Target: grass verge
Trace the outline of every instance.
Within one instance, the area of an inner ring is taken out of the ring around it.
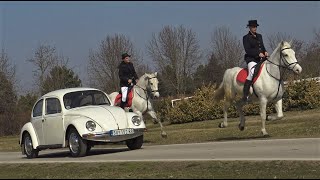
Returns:
[[[41,164],[0,164],[0,178],[35,179],[41,178],[50,179],[54,178],[73,179],[111,179],[122,178],[131,179],[135,178],[166,179],[179,179],[184,178],[199,179],[204,178],[209,179],[218,178],[241,179],[245,178],[252,179],[273,179],[277,178],[284,179],[298,178],[299,179],[306,178],[311,179],[320,177],[320,161],[203,161],[201,162],[137,162],[115,163],[73,163]]]

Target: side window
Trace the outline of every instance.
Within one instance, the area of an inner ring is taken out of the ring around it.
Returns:
[[[55,98],[47,98],[46,101],[46,114],[53,114],[60,113],[61,111],[61,107],[59,99]]]
[[[41,116],[42,114],[43,100],[41,99],[42,100],[38,101],[33,110],[33,117]]]

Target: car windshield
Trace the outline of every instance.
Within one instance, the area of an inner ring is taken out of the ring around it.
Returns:
[[[110,105],[111,103],[103,92],[95,90],[85,90],[87,91],[82,91],[72,92],[65,94],[63,98],[65,108],[68,109],[70,109],[83,106],[94,105]]]

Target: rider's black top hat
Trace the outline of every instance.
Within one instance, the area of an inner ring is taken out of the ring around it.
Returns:
[[[256,27],[260,25],[257,23],[257,20],[249,20],[247,26],[247,27],[252,26],[256,26]]]
[[[123,53],[122,55],[122,59],[123,59],[127,57],[131,57],[132,56],[127,53]]]

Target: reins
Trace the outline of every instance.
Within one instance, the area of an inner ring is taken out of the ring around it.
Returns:
[[[142,97],[138,92],[136,92],[141,98],[147,101],[147,109],[148,107],[149,97],[150,97],[147,89],[145,89],[140,86],[136,84],[135,86],[136,86],[143,90],[146,96],[146,98]],[[150,87],[152,93],[153,92],[159,92],[157,88],[157,90],[152,90]],[[148,83],[149,85],[149,80],[157,77],[153,77],[149,78],[148,76]]]
[[[285,75],[286,70],[292,70],[298,63],[299,62],[289,63],[288,62],[284,57],[282,53],[282,51],[288,49],[292,49],[290,48],[285,48],[280,50],[280,59],[283,63],[286,66],[280,65],[282,64],[277,64],[269,60],[267,56],[266,59],[266,61],[270,62],[268,63],[276,66],[280,69],[279,70],[280,75],[279,79],[273,76],[268,70],[267,66],[266,65],[266,70],[268,74],[279,82],[277,90],[277,94],[276,95],[273,99],[273,100],[276,99],[279,93],[280,86],[283,81],[284,73]],[[284,71],[282,74],[281,68],[285,70]],[[291,69],[290,66],[292,65],[294,64],[294,65]]]

